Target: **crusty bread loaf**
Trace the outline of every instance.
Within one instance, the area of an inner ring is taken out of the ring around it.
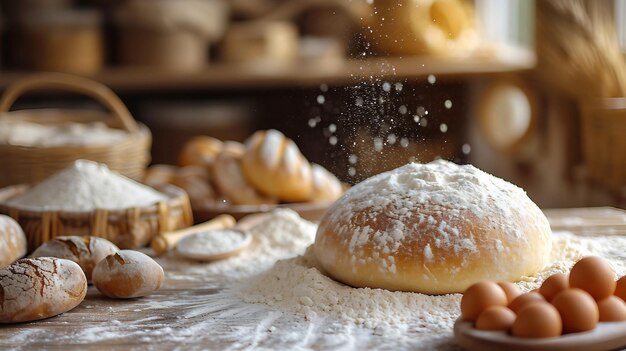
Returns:
[[[243,173],[241,159],[242,155],[237,151],[223,151],[215,160],[212,170],[213,181],[220,194],[222,195],[234,204],[241,205],[250,205],[273,204],[277,203],[277,199],[273,197],[261,194],[256,188],[251,185]]]
[[[341,183],[337,178],[337,177],[321,166],[313,163],[311,167],[312,173],[313,192],[311,197],[311,201],[316,202],[331,202],[336,200],[343,194],[343,188]]]
[[[373,14],[368,19],[370,29],[364,34],[373,39],[372,43],[378,50],[387,54],[406,55],[426,54],[445,55],[457,55],[469,52],[477,46],[478,38],[473,21],[473,12],[471,6],[467,6],[463,0],[402,0],[392,3],[375,3],[372,8]],[[382,38],[393,38],[393,40],[378,40]],[[390,17],[394,21],[389,21]]]
[[[85,297],[87,290],[87,280],[80,266],[74,262],[69,260],[47,257],[28,259],[22,259],[0,270],[0,323],[13,323],[37,320],[54,316],[69,311],[81,303]]]
[[[171,183],[183,189],[189,196],[192,206],[196,207],[201,207],[209,203],[215,203],[217,198],[218,197],[211,184],[210,175],[210,171],[208,167],[196,166],[187,166],[179,169],[175,176],[172,178]]]
[[[294,142],[275,129],[255,132],[246,142],[246,153],[242,160],[242,167],[247,180],[259,191],[269,196],[275,197],[286,202],[301,202],[308,201],[311,197],[313,190],[310,164],[302,154]]]
[[[147,185],[154,188],[163,186],[172,182],[173,178],[177,175],[178,167],[171,165],[162,164],[158,164],[149,167],[146,171],[143,178],[142,182]]]
[[[96,264],[109,255],[119,251],[119,248],[111,242],[103,238],[88,236],[62,236],[49,241],[43,244],[32,253],[30,257],[53,257],[66,259],[77,263],[83,270],[88,282],[91,282],[92,272]]]
[[[468,165],[461,166],[445,161],[435,161],[428,164],[410,164],[368,179],[352,188],[330,208],[320,222],[314,246],[314,253],[324,270],[337,280],[356,287],[367,287],[434,294],[461,293],[473,283],[486,279],[498,281],[515,281],[538,272],[549,263],[552,241],[549,223],[541,211],[520,188]]]
[[[205,166],[210,166],[215,158],[221,151],[223,147],[222,141],[208,136],[199,136],[191,139],[185,144],[179,155],[178,161],[181,166],[188,166],[192,165]]]
[[[27,250],[27,241],[24,232],[18,223],[9,216],[0,215],[0,268],[5,267],[26,254]]]
[[[138,251],[130,250],[122,250],[114,254],[108,256],[97,264],[93,271],[93,284],[100,292],[106,296],[114,298],[132,298],[145,296],[159,289],[164,279],[164,272],[162,268],[158,263],[148,256]]]

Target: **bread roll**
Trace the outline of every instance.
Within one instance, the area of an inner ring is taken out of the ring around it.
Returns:
[[[313,189],[310,164],[304,157],[294,142],[286,137],[281,132],[274,130],[258,131],[249,138],[246,143],[246,153],[242,160],[242,166],[245,176],[252,185],[261,192],[269,196],[275,197],[286,202],[301,202],[308,201],[311,197]]]
[[[171,183],[181,188],[187,192],[193,207],[202,206],[208,203],[212,203],[216,201],[217,196],[211,184],[210,178],[210,172],[207,167],[197,166],[187,166],[179,169],[176,175],[172,178]]]
[[[162,268],[158,263],[148,256],[140,252],[132,250],[122,250],[114,254],[108,256],[97,264],[93,271],[93,284],[103,295],[114,298],[132,298],[145,296],[159,289],[164,279],[164,272]]]
[[[221,152],[223,145],[220,140],[206,136],[199,136],[191,139],[185,144],[179,155],[179,165],[184,166],[196,165],[199,166],[210,166],[217,155]]]
[[[69,311],[81,303],[85,297],[87,290],[87,280],[80,266],[69,260],[47,257],[28,259],[22,259],[0,270],[0,323],[13,323],[31,321],[47,318]]]
[[[314,253],[323,269],[337,280],[356,287],[366,287],[434,294],[459,293],[480,280],[516,281],[525,276],[531,276],[544,268],[549,262],[552,243],[550,227],[545,216],[520,188],[468,165],[460,166],[450,162],[440,160],[425,164],[409,164],[394,170],[372,177],[353,187],[330,208],[320,222],[314,246]]]
[[[177,175],[178,167],[172,165],[158,164],[149,167],[146,171],[143,178],[143,183],[151,187],[160,187],[171,183],[173,178]]]
[[[223,151],[228,152],[240,158],[245,154],[246,150],[246,149],[245,145],[239,142],[235,141],[225,141],[223,144]]]
[[[119,251],[119,248],[111,242],[103,238],[88,236],[62,236],[49,241],[43,244],[32,253],[30,257],[53,257],[66,259],[77,263],[83,270],[88,282],[91,282],[92,272],[96,264],[109,255]]]
[[[312,172],[313,192],[311,199],[314,202],[331,202],[336,200],[343,194],[343,188],[341,182],[331,173],[323,167],[313,163],[311,167]]]
[[[227,198],[231,203],[239,205],[250,205],[273,204],[277,203],[277,199],[260,194],[248,181],[242,172],[241,158],[233,152],[226,152],[222,153],[217,157],[212,169],[213,181],[220,194]]]
[[[391,4],[386,2],[375,3],[372,9],[373,13],[368,20],[368,30],[364,34],[371,39],[373,44],[380,51],[386,54],[405,55],[415,55],[426,54],[445,55],[467,53],[478,45],[478,38],[473,21],[473,9],[461,0],[400,0]],[[388,38],[394,40],[381,40],[381,38]]]
[[[27,250],[27,241],[24,232],[18,223],[10,217],[5,215],[0,215],[0,268],[5,267],[26,254]]]

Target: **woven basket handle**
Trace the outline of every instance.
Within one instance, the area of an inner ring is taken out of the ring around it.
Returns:
[[[138,130],[138,125],[124,104],[116,94],[110,89],[104,85],[95,81],[75,76],[55,73],[43,73],[29,76],[18,81],[10,85],[3,94],[0,100],[0,113],[4,112],[8,112],[16,100],[22,95],[27,92],[35,90],[59,90],[73,92],[89,96],[100,103],[112,112],[114,116],[120,120],[124,129],[130,132],[134,132]]]

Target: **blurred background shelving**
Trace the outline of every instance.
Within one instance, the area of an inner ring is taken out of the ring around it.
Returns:
[[[525,187],[533,199],[546,208],[597,205],[626,205],[626,184],[593,176],[583,143],[584,99],[569,90],[579,82],[563,80],[560,71],[566,71],[571,58],[564,59],[562,67],[546,65],[545,43],[554,28],[541,27],[541,17],[551,9],[543,3],[527,0],[202,0],[2,0],[0,83],[1,90],[34,71],[61,71],[92,78],[114,89],[137,119],[148,125],[154,134],[153,163],[173,163],[184,142],[195,135],[209,135],[222,139],[243,140],[256,129],[278,128],[295,140],[309,159],[326,167],[351,184],[368,176],[413,161],[426,162],[439,157],[473,164]],[[572,0],[571,4],[601,8],[609,16],[602,26],[614,31],[623,51],[626,44],[625,0]],[[41,92],[20,98],[15,108],[46,106],[83,106],[88,103],[82,97]],[[590,87],[587,95],[595,97],[595,88]]]
[[[321,84],[338,86],[351,85],[374,76],[380,79],[425,79],[429,74],[448,79],[470,78],[474,76],[478,76],[525,71],[532,69],[536,63],[533,52],[510,48],[507,53],[495,54],[491,57],[454,57],[444,58],[422,57],[346,59],[329,66],[318,66],[305,63],[295,63],[280,67],[268,68],[224,63],[216,63],[194,72],[184,72],[170,71],[157,68],[140,68],[118,67],[105,68],[101,72],[84,76],[100,82],[119,92],[141,92],[182,90],[248,89],[252,88],[317,87]],[[4,71],[0,76],[0,89],[4,89],[10,84],[30,73],[26,71]]]

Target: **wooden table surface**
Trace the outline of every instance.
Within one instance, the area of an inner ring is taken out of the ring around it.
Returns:
[[[0,349],[66,349],[71,346],[81,349],[118,349],[122,350],[171,349],[231,349],[235,350],[261,348],[268,349],[275,347],[283,350],[285,346],[265,343],[261,340],[241,340],[227,339],[240,325],[251,321],[238,318],[236,310],[226,308],[226,304],[206,304],[220,294],[221,287],[214,283],[217,277],[189,271],[189,262],[185,265],[170,257],[158,259],[166,271],[166,280],[162,289],[150,296],[131,300],[114,300],[103,297],[91,286],[84,303],[68,313],[42,321],[13,325],[0,326]],[[545,210],[555,230],[566,230],[584,235],[605,234],[626,234],[626,211],[607,208]],[[294,339],[285,341],[293,349],[301,349],[299,341]],[[269,328],[260,324],[257,328]]]

